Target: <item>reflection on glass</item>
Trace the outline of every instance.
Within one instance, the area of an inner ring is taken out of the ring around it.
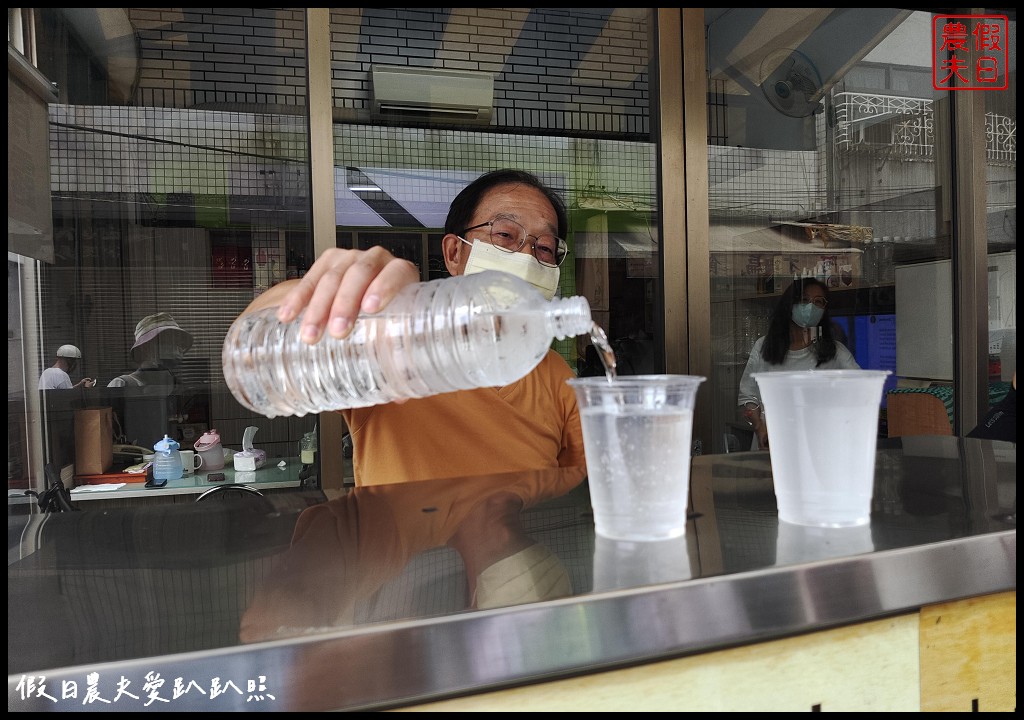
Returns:
[[[41,475],[40,459],[65,469],[76,454],[61,429],[72,410],[91,405],[113,407],[117,415],[114,442],[150,447],[166,434],[189,447],[207,430],[219,426],[227,445],[237,447],[248,418],[227,400],[220,371],[220,345],[230,321],[254,296],[285,277],[285,255],[309,254],[309,137],[305,118],[306,58],[302,9],[37,8],[19,11],[28,48],[23,60],[46,92],[12,94],[12,136],[24,138],[16,165],[27,181],[41,177],[49,187],[33,203],[40,217],[25,215],[21,222],[32,224],[34,241],[11,246],[24,257],[9,266],[9,302],[22,308],[11,349],[33,381],[55,338],[81,349],[81,373],[97,380],[94,391],[36,407],[12,386],[10,414],[25,426],[25,440],[11,449],[17,460],[12,486],[37,486]],[[272,456],[290,456],[301,433],[314,425],[312,418],[301,427],[284,422],[273,425]],[[237,84],[239,52],[249,59],[253,74],[242,92]],[[174,59],[189,56],[193,71],[167,73]],[[197,22],[208,34],[201,60],[195,55]],[[163,321],[168,329],[155,339],[148,337]],[[180,330],[185,342],[167,343]],[[267,42],[282,33],[288,42]]]
[[[596,539],[594,559],[594,592],[685,580],[691,577],[688,543],[686,535],[667,540],[635,542],[611,539],[598,535]]]
[[[986,120],[987,154],[985,192],[988,212],[986,221],[988,261],[988,369],[990,384],[1010,382],[1016,370],[1016,133],[1016,69],[1014,65],[1008,69],[1009,91],[984,93]],[[1009,22],[1008,38],[1016,38],[1016,21],[1014,17]]]
[[[564,495],[583,481],[583,468],[554,471],[536,471],[496,476],[356,487],[343,496],[306,510],[297,522],[291,548],[258,589],[240,624],[243,643],[296,635],[324,629],[352,626],[382,586],[399,576],[414,558],[428,551],[447,546],[459,555],[464,569],[464,609],[499,607],[562,597],[574,593],[568,570],[556,554],[533,536],[524,524],[522,512],[545,500]]]
[[[705,9],[709,87],[709,192],[713,419],[719,453],[726,450],[732,424],[744,422],[733,403],[740,374],[776,298],[795,277],[812,276],[826,285],[831,293],[828,310],[860,368],[892,371],[887,390],[905,378],[952,383],[953,280],[947,270],[918,283],[903,269],[932,265],[948,269],[955,236],[951,188],[957,181],[949,136],[950,92],[934,90],[932,79],[932,13],[898,8],[802,9],[771,33],[772,17],[790,10],[751,8]],[[1001,107],[987,131],[988,190],[1007,202],[991,199],[987,206],[1005,221],[1014,164],[999,154],[1014,93],[986,93]],[[795,21],[805,28],[798,36],[787,31]],[[990,245],[993,254],[1008,247],[998,240]],[[1005,318],[992,327],[1008,328]],[[883,412],[880,436],[886,432]]]
[[[780,565],[821,560],[837,557],[845,557],[874,551],[871,526],[867,525],[839,528],[831,528],[800,525],[779,521],[776,555],[776,564]]]

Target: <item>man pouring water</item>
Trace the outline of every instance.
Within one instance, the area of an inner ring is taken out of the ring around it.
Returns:
[[[528,375],[506,386],[459,391],[406,401],[342,411],[354,443],[353,466],[356,486],[405,481],[563,467],[585,467],[579,412],[574,392],[565,381],[576,376],[561,356],[552,349]],[[515,170],[498,170],[484,174],[461,191],[451,203],[441,243],[444,261],[450,274],[459,275],[498,269],[521,277],[551,299],[558,286],[560,267],[566,256],[567,216],[563,199],[531,173]],[[421,280],[416,266],[379,246],[367,250],[329,249],[321,255],[303,278],[278,284],[252,301],[245,313],[278,305],[278,319],[287,323],[302,315],[302,340],[315,344],[326,332],[339,339],[348,335],[359,312],[374,313],[384,308],[403,287]],[[457,452],[441,451],[454,446]]]

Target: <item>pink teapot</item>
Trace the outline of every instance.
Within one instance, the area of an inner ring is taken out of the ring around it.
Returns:
[[[212,429],[200,437],[195,443],[194,447],[196,451],[203,459],[202,465],[200,466],[203,471],[215,471],[223,469],[225,464],[224,453],[221,443],[221,439],[216,429]]]

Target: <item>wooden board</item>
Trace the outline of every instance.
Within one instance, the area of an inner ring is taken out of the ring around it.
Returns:
[[[1016,591],[925,607],[921,612],[921,711],[998,712],[1014,712],[1016,708]]]
[[[894,711],[915,712],[919,710],[918,638],[918,613],[910,614],[806,635],[562,680],[408,707],[400,711],[489,711],[514,708],[516,712],[543,711],[658,711],[751,712],[780,711]]]

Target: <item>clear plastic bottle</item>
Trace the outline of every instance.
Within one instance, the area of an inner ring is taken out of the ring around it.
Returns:
[[[317,438],[315,430],[303,434],[299,444],[300,456],[300,462],[304,465],[312,465],[315,461],[315,455],[317,448]]]
[[[268,417],[295,415],[374,405],[465,389],[506,385],[527,375],[543,358],[554,339],[592,333],[593,323],[588,302],[584,297],[556,298],[548,302],[534,287],[514,275],[494,270],[408,285],[380,313],[359,315],[349,336],[341,341],[327,335],[311,346],[300,340],[301,318],[284,325],[277,320],[275,307],[240,316],[227,332],[222,353],[223,373],[232,394],[243,406]]]
[[[180,454],[180,443],[166,435],[163,439],[157,442],[154,446],[155,455],[153,469],[153,476],[155,480],[167,480],[178,479],[183,476],[183,466]]]

